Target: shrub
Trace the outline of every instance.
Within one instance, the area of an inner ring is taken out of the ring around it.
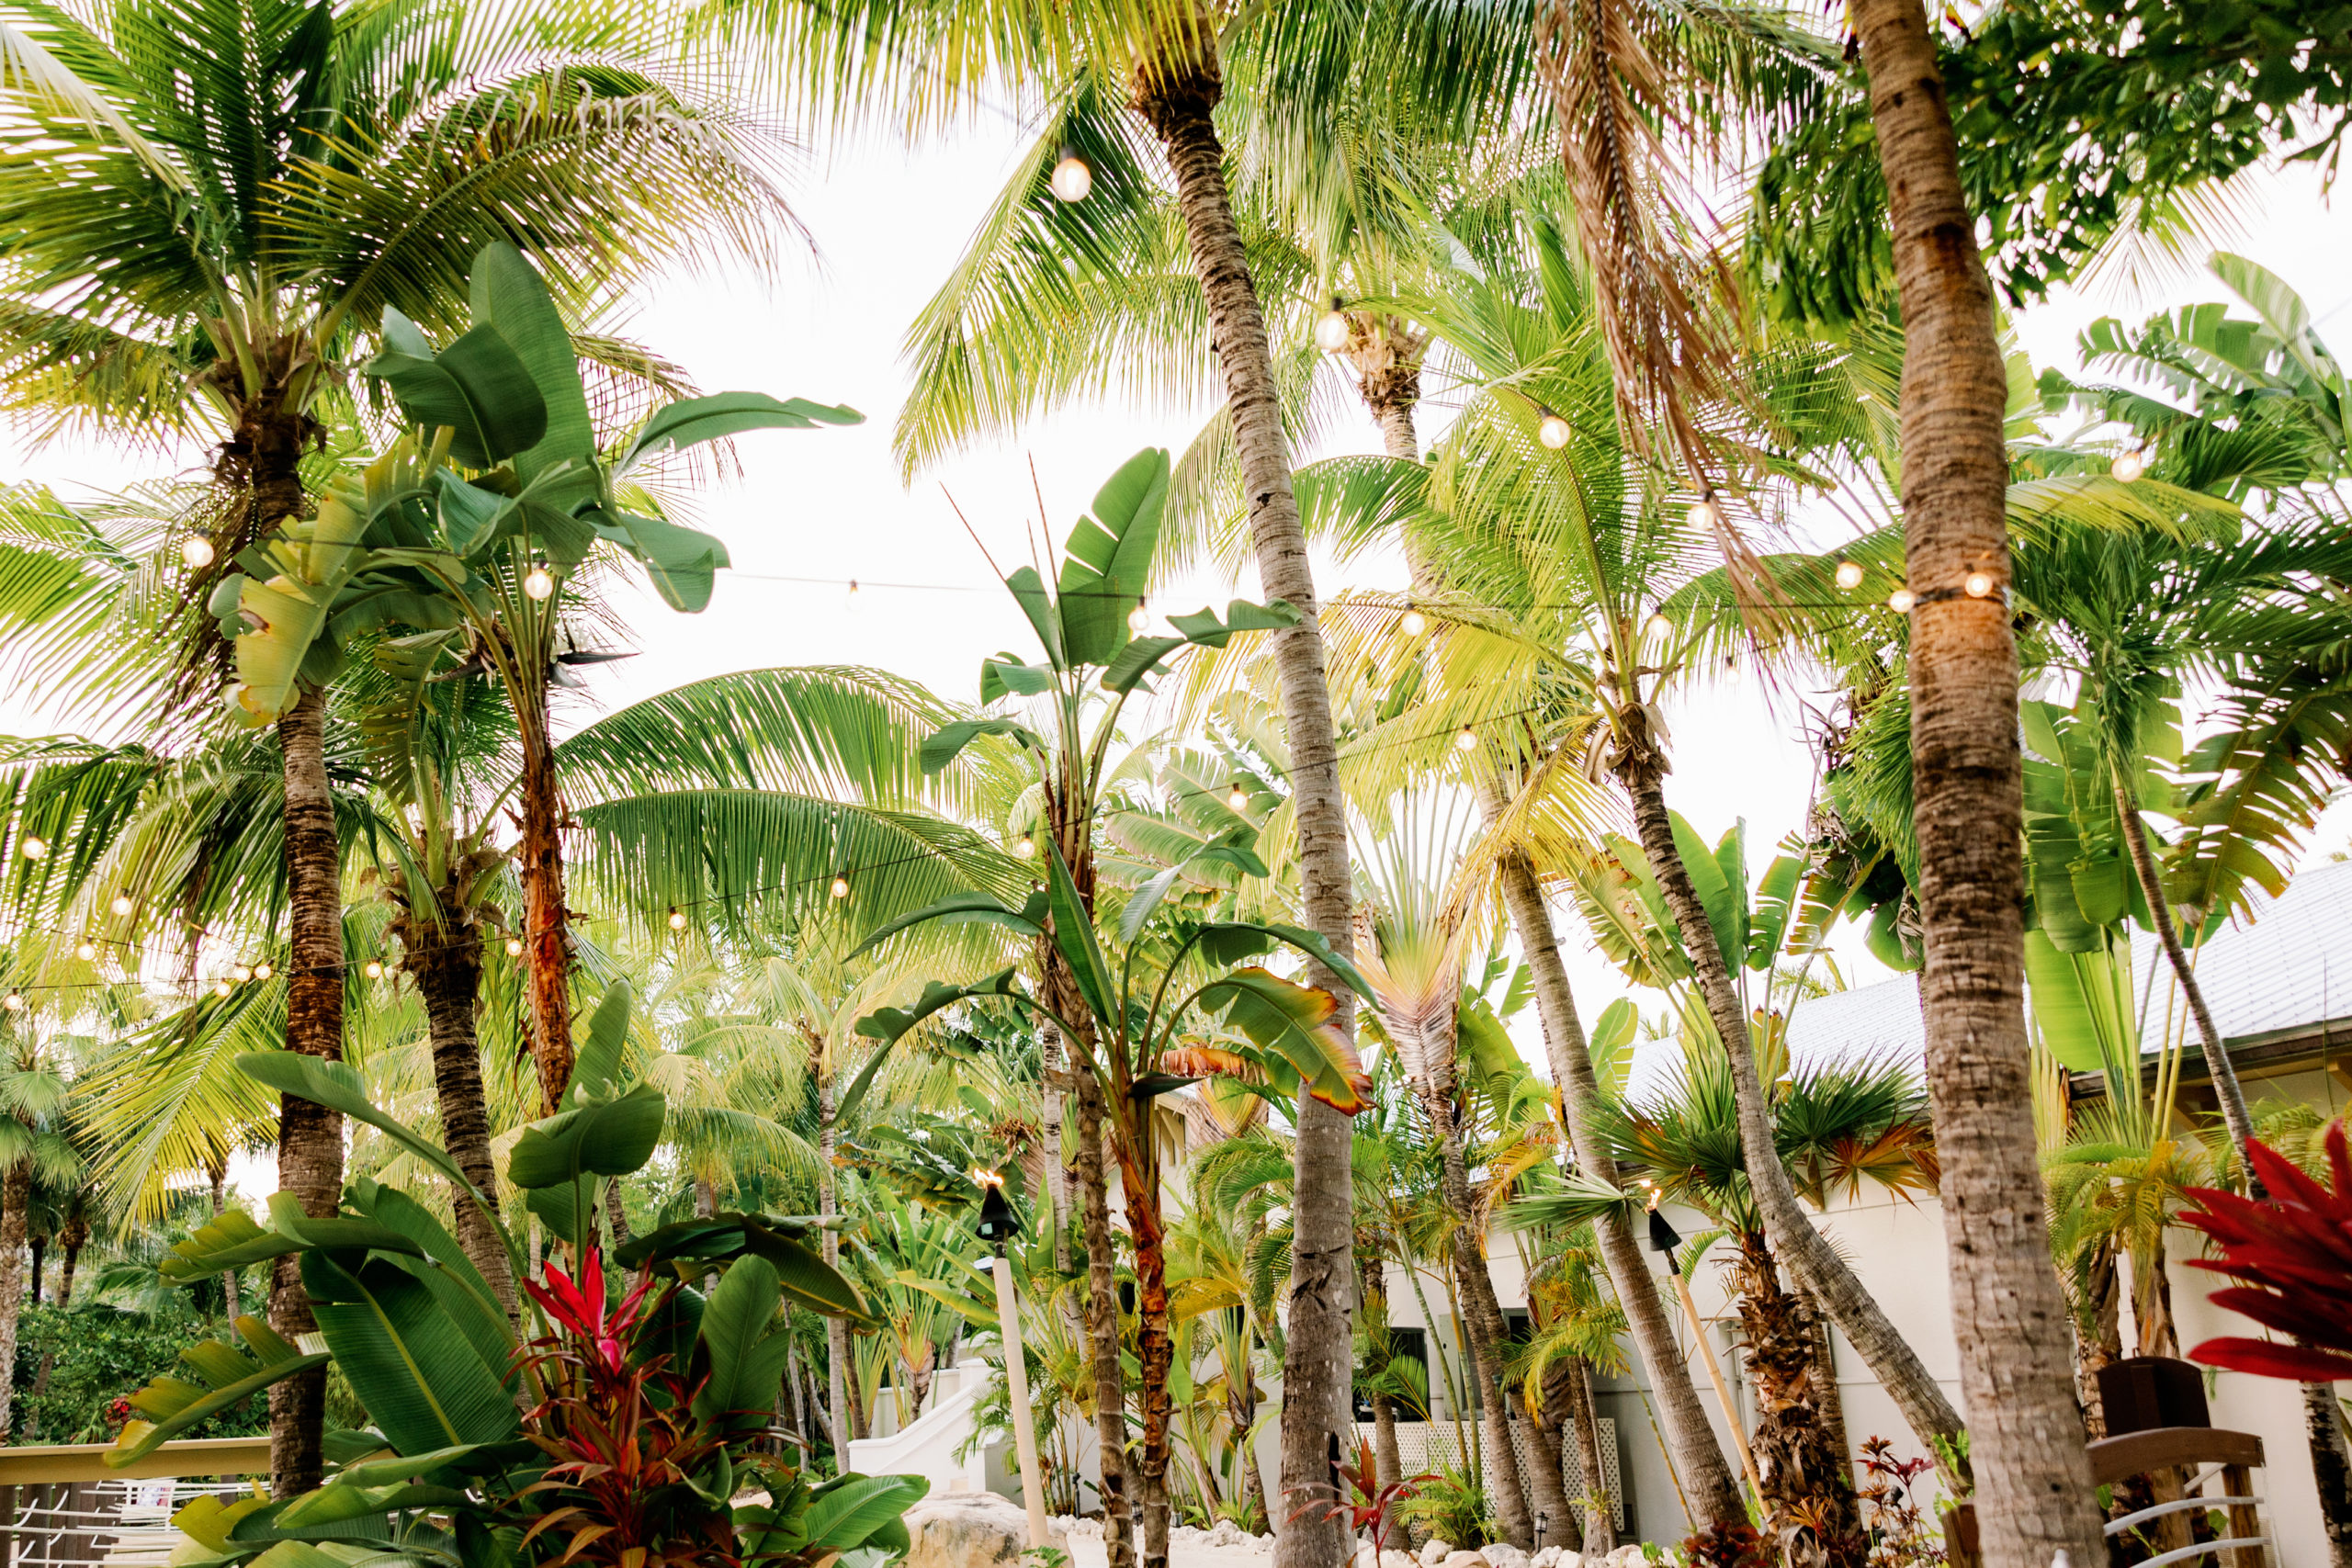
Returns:
[[[2341,1122],[2328,1127],[2326,1149],[2334,1191],[2311,1179],[2282,1156],[2256,1142],[2248,1145],[2249,1160],[2270,1196],[2259,1201],[2212,1189],[2190,1189],[2188,1195],[2199,1208],[2182,1213],[2181,1223],[2203,1231],[2216,1242],[2219,1258],[2189,1263],[2241,1280],[2240,1284],[2213,1292],[2209,1299],[2297,1342],[2285,1344],[2239,1336],[2207,1340],[2191,1349],[2188,1359],[2209,1365],[2290,1381],[2325,1382],[2352,1377],[2352,1160]]]
[[[189,1309],[140,1314],[103,1306],[69,1310],[45,1304],[25,1308],[19,1321],[17,1358],[13,1372],[15,1422],[8,1439],[15,1444],[104,1442],[112,1438],[123,1417],[107,1418],[110,1407],[157,1375],[172,1369],[181,1350],[208,1326],[207,1320]],[[267,1430],[265,1401],[251,1399],[204,1420],[184,1435],[192,1438],[253,1436]]]
[[[1402,1506],[1403,1517],[1419,1525],[1425,1535],[1443,1540],[1460,1548],[1477,1547],[1500,1539],[1500,1529],[1486,1493],[1464,1471],[1448,1466],[1421,1483],[1419,1494]]]

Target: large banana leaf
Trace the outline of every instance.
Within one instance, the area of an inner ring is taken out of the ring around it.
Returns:
[[[327,1107],[379,1130],[481,1202],[494,1222],[497,1218],[495,1205],[475,1190],[464,1173],[445,1150],[374,1105],[358,1073],[349,1066],[288,1051],[242,1054],[235,1059],[239,1070],[270,1087]]]
[[[864,415],[845,406],[827,406],[798,398],[782,401],[764,394],[737,391],[684,400],[666,405],[652,415],[615,465],[616,477],[651,457],[739,434],[765,429],[813,429],[819,424],[852,425],[863,423]]]
[[[1136,454],[1119,468],[1094,497],[1093,514],[1080,517],[1068,539],[1057,593],[1064,660],[1069,665],[1108,665],[1129,638],[1128,614],[1143,602],[1169,489],[1170,468],[1168,451],[1153,447]]]
[[[979,996],[997,995],[1020,998],[1025,994],[1012,982],[1015,970],[1009,968],[976,983],[957,987],[935,980],[927,983],[922,995],[910,1009],[882,1008],[859,1019],[854,1028],[857,1034],[879,1042],[875,1052],[841,1094],[836,1114],[842,1119],[863,1099],[889,1052],[902,1037],[925,1019],[963,999]]]
[[[731,1262],[705,1305],[698,1336],[707,1359],[707,1376],[693,1400],[695,1414],[711,1422],[729,1416],[752,1416],[763,1427],[776,1403],[790,1341],[785,1334],[769,1332],[783,1288],[778,1269],[763,1257],[749,1254]]]
[[[121,1469],[148,1454],[177,1434],[297,1373],[324,1365],[332,1357],[326,1353],[304,1354],[258,1318],[247,1315],[237,1317],[234,1327],[252,1353],[247,1354],[225,1340],[207,1340],[182,1351],[180,1359],[203,1381],[195,1384],[166,1371],[128,1399],[141,1416],[128,1422],[104,1461],[109,1468]]]
[[[1108,664],[1101,680],[1105,690],[1128,693],[1152,674],[1170,653],[1188,646],[1224,648],[1233,636],[1243,631],[1276,630],[1298,624],[1300,613],[1285,601],[1276,600],[1264,606],[1236,599],[1229,604],[1223,622],[1207,607],[1193,614],[1170,617],[1179,636],[1138,637],[1121,648]]]
[[[801,1239],[815,1222],[772,1215],[724,1213],[676,1222],[639,1237],[616,1251],[615,1261],[628,1269],[670,1265],[704,1266],[749,1258],[761,1259],[773,1269],[778,1291],[822,1314],[863,1319],[867,1315],[865,1303],[853,1283],[825,1263],[819,1252]],[[703,1267],[690,1267],[689,1272],[703,1273]]]
[[[1370,1104],[1371,1082],[1347,1037],[1329,1021],[1337,1010],[1337,1000],[1327,991],[1299,986],[1257,967],[1239,969],[1202,988],[1198,998],[1201,1007],[1225,1014],[1225,1024],[1249,1039],[1262,1053],[1261,1065],[1295,1074],[1305,1093],[1353,1116]]]
[[[320,1326],[357,1397],[390,1442],[404,1453],[424,1454],[457,1445],[497,1442],[519,1432],[519,1418],[503,1369],[489,1366],[430,1287],[393,1262],[359,1254],[312,1251],[302,1257],[302,1277]]]
[[[410,423],[451,431],[450,454],[467,468],[488,469],[538,443],[547,433],[548,408],[520,355],[495,325],[477,325],[435,355],[421,331],[397,310],[388,306],[383,321],[385,350],[368,365],[366,373],[384,380]]]

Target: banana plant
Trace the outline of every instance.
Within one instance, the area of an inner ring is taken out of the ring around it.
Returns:
[[[558,1536],[507,1528],[577,1515],[571,1558],[612,1531],[577,1539],[619,1503],[596,1492],[602,1466],[639,1462],[649,1509],[616,1528],[613,1551],[640,1546],[661,1562],[663,1541],[707,1545],[730,1529],[789,1562],[873,1547],[867,1568],[905,1540],[889,1527],[923,1489],[918,1478],[847,1478],[834,1490],[773,1477],[766,1508],[736,1512],[729,1506],[778,1397],[786,1341],[769,1327],[780,1303],[863,1321],[864,1298],[807,1243],[812,1222],[782,1216],[725,1213],[660,1228],[615,1255],[641,1278],[616,1305],[609,1298],[593,1228],[605,1183],[643,1167],[661,1137],[667,1106],[650,1086],[619,1081],[632,993],[619,983],[595,1010],[562,1107],[517,1138],[507,1171],[532,1212],[566,1243],[577,1280],[552,1264],[515,1325],[444,1222],[407,1192],[364,1179],[350,1183],[334,1215],[312,1219],[287,1194],[271,1201],[266,1227],[232,1208],[176,1247],[162,1271],[180,1284],[295,1256],[318,1318],[320,1347],[294,1346],[251,1315],[236,1320],[244,1349],[224,1340],[197,1345],[141,1392],[107,1465],[124,1469],[200,1420],[293,1374],[334,1361],[368,1413],[370,1427],[334,1438],[336,1468],[321,1487],[290,1498],[195,1505],[176,1522],[203,1547],[202,1568],[255,1559],[281,1568],[310,1562],[310,1538],[357,1541],[393,1556],[463,1568],[515,1568],[557,1558]],[[274,1089],[323,1104],[383,1133],[482,1210],[522,1280],[527,1262],[493,1203],[439,1146],[372,1105],[353,1068],[287,1051],[244,1055],[241,1069]],[[619,1459],[595,1447],[636,1444]],[[718,1274],[707,1298],[693,1283]]]

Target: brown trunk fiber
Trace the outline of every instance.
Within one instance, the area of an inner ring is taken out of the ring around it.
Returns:
[[[1126,1485],[1125,1388],[1119,1359],[1118,1306],[1102,1149],[1104,1109],[1101,1089],[1091,1069],[1080,1065],[1073,1075],[1078,1113],[1078,1175],[1080,1191],[1082,1234],[1089,1265],[1085,1307],[1086,1337],[1095,1384],[1096,1418],[1107,1568],[1136,1568],[1132,1511]]]
[[[1221,93],[1213,19],[1194,12],[1188,25],[1166,30],[1142,63],[1136,104],[1162,142],[1173,177],[1222,369],[1263,595],[1293,604],[1302,614],[1300,625],[1273,634],[1271,651],[1279,675],[1297,831],[1304,920],[1344,956],[1351,948],[1347,832],[1312,572],[1295,500],[1265,325],[1227,193],[1212,112]],[[1329,1451],[1351,1437],[1352,1199],[1349,1118],[1303,1095],[1297,1116],[1295,1206],[1282,1421],[1283,1493],[1329,1484]],[[1347,1550],[1339,1525],[1300,1520],[1279,1530],[1275,1568],[1329,1568]],[[1352,1039],[1351,998],[1335,976],[1310,964],[1307,977],[1340,998],[1331,1024]]]
[[[455,1236],[511,1318],[515,1309],[515,1290],[507,1249],[487,1207],[497,1201],[491,1124],[481,1075],[475,1016],[481,965],[480,930],[444,899],[437,924],[429,912],[411,912],[400,925],[404,968],[416,986],[425,1007],[437,1102],[445,1147],[483,1201],[478,1202],[454,1182],[451,1189]]]
[[[1725,1049],[1737,1111],[1744,1168],[1772,1252],[1833,1318],[1887,1391],[1923,1447],[1958,1435],[1963,1426],[1940,1387],[1848,1265],[1807,1219],[1776,1149],[1771,1115],[1758,1070],[1747,1021],[1728,967],[1677,846],[1660,781],[1664,764],[1641,708],[1629,706],[1620,716],[1614,768],[1631,797],[1640,843],[1679,934],[1705,1007]],[[2041,1277],[2049,1276],[2045,1253]]]
[[[2049,1262],[2042,1186],[2034,1141],[2023,1000],[2021,818],[2017,663],[2006,601],[2007,380],[1990,283],[1977,254],[1933,39],[1920,0],[1856,0],[1849,12],[1869,77],[1905,339],[1900,408],[1907,587],[1917,595],[1908,665],[1913,692],[1912,750],[1925,961],[1919,986],[1963,1398],[1970,1410],[1976,1506],[1986,1568],[2044,1568],[2060,1550],[2082,1565],[2097,1562],[2105,1545],[2070,1378],[2069,1321]],[[1991,573],[1996,592],[1981,600],[1964,593],[1966,574]]]
[[[1569,1531],[1570,1507],[1565,1490],[1563,1452],[1558,1430],[1539,1419],[1529,1410],[1520,1391],[1515,1387],[1509,1393],[1513,1414],[1526,1432],[1531,1458],[1525,1480],[1536,1526],[1532,1532],[1532,1549],[1562,1545],[1564,1535]]]
[[[62,1244],[60,1279],[57,1303],[61,1310],[70,1308],[79,1256],[85,1244],[79,1240],[69,1239]]]
[[[45,1235],[34,1235],[28,1242],[29,1258],[27,1303],[35,1306],[41,1304],[41,1301],[48,1240]]]
[[[632,1238],[633,1233],[627,1216],[618,1177],[607,1180],[605,1194],[605,1215],[616,1248],[628,1245]]]
[[[1858,1568],[1861,1561],[1860,1517],[1843,1455],[1832,1443],[1817,1409],[1815,1323],[1801,1298],[1781,1288],[1771,1250],[1759,1232],[1737,1233],[1736,1305],[1758,1413],[1750,1439],[1768,1516],[1766,1534],[1785,1543],[1791,1563],[1832,1563]]]
[[[1066,1082],[1067,1058],[1058,1028],[1048,1022],[1040,1028],[1043,1156],[1046,1217],[1052,1240],[1055,1272],[1065,1277],[1071,1271],[1068,1228],[1069,1186],[1063,1143],[1066,1116],[1062,1086]]]
[[[1851,1439],[1843,1416],[1842,1395],[1837,1374],[1833,1332],[1827,1314],[1801,1285],[1792,1285],[1792,1292],[1804,1306],[1813,1328],[1813,1385],[1816,1393],[1816,1408],[1828,1451],[1834,1454],[1843,1483],[1850,1492],[1853,1481]]]
[[[285,850],[288,866],[289,948],[287,986],[287,1044],[290,1050],[328,1060],[341,1060],[345,969],[338,842],[324,757],[324,703],[321,693],[307,690],[277,724],[285,773]],[[292,1194],[311,1218],[334,1215],[342,1188],[343,1145],[340,1115],[299,1096],[281,1096],[277,1176],[279,1190]],[[284,1380],[270,1388],[271,1495],[287,1498],[317,1486],[321,1477],[325,1374],[322,1369]],[[316,1327],[295,1256],[277,1258],[271,1271],[268,1320],[272,1328],[290,1341]]]
[[[13,1429],[13,1379],[20,1316],[24,1302],[24,1258],[28,1239],[28,1213],[31,1186],[30,1160],[21,1158],[10,1166],[4,1179],[0,1179],[0,1368],[12,1374],[0,1380],[10,1386],[0,1387],[0,1440],[5,1440]]]
[[[1582,1537],[1575,1549],[1589,1557],[1600,1557],[1617,1549],[1612,1504],[1607,1491],[1607,1473],[1587,1365],[1580,1357],[1570,1359],[1567,1391],[1584,1484],[1581,1522]]]
[[[1136,1491],[1140,1518],[1140,1558],[1144,1568],[1167,1568],[1170,1503],[1165,1477],[1171,1459],[1172,1402],[1169,1387],[1173,1354],[1157,1164],[1151,1155],[1150,1101],[1135,1106],[1135,1127],[1124,1131],[1117,1142],[1136,1279],[1138,1390],[1142,1431]]]
[[[564,894],[560,830],[564,818],[551,750],[544,736],[526,740],[519,795],[522,820],[517,863],[525,892],[526,962],[533,1016],[531,1043],[542,1091],[544,1114],[553,1114],[571,1075],[574,1061],[570,987],[571,952]]]
[[[1627,1314],[1630,1334],[1654,1391],[1663,1435],[1690,1508],[1702,1524],[1745,1522],[1747,1514],[1739,1485],[1708,1420],[1641,1245],[1625,1217],[1612,1214],[1596,1222],[1596,1236],[1614,1294]],[[1576,1165],[1613,1185],[1619,1175],[1593,1121],[1600,1095],[1550,917],[1531,862],[1515,850],[1499,858],[1498,871],[1512,925],[1531,973],[1555,1089],[1560,1093]],[[1482,813],[1491,827],[1504,808],[1498,786],[1490,782],[1482,791]]]
[[[848,1444],[854,1433],[847,1388],[853,1381],[849,1332],[846,1321],[834,1315],[825,1319],[827,1351],[827,1412],[836,1474],[846,1473],[849,1468]],[[838,1217],[835,1171],[835,1091],[830,1069],[819,1077],[820,1115],[820,1215],[829,1222]],[[828,1266],[839,1268],[839,1235],[830,1223],[820,1231],[822,1257]]]
[[[1237,1464],[1245,1510],[1252,1514],[1252,1529],[1261,1522],[1268,1530],[1274,1529],[1257,1461],[1253,1432],[1256,1420],[1257,1396],[1254,1383],[1246,1363],[1237,1382],[1228,1383],[1227,1419],[1235,1445]]]

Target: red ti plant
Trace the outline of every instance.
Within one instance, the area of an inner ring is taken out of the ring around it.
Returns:
[[[1290,1517],[1293,1521],[1306,1517],[1326,1521],[1345,1521],[1352,1538],[1369,1529],[1375,1555],[1386,1550],[1386,1540],[1396,1519],[1398,1506],[1419,1495],[1421,1483],[1433,1478],[1431,1472],[1383,1483],[1379,1480],[1375,1454],[1371,1441],[1363,1439],[1353,1465],[1335,1461],[1336,1473],[1348,1484],[1345,1493],[1334,1485],[1316,1484],[1292,1489],[1290,1495],[1308,1495],[1311,1499]],[[1329,1492],[1329,1500],[1313,1495]]]
[[[2202,1212],[2183,1212],[2180,1222],[2204,1231],[2217,1244],[2217,1258],[2191,1264],[2242,1281],[2212,1292],[2210,1300],[2294,1340],[2290,1344],[2235,1336],[2209,1339],[2189,1351],[2191,1360],[2221,1368],[2304,1382],[2323,1382],[2352,1378],[2352,1158],[2341,1122],[2328,1127],[2326,1144],[2333,1191],[2260,1143],[2249,1143],[2247,1156],[2270,1196],[2260,1201],[2219,1190],[2191,1189],[2187,1195]]]

